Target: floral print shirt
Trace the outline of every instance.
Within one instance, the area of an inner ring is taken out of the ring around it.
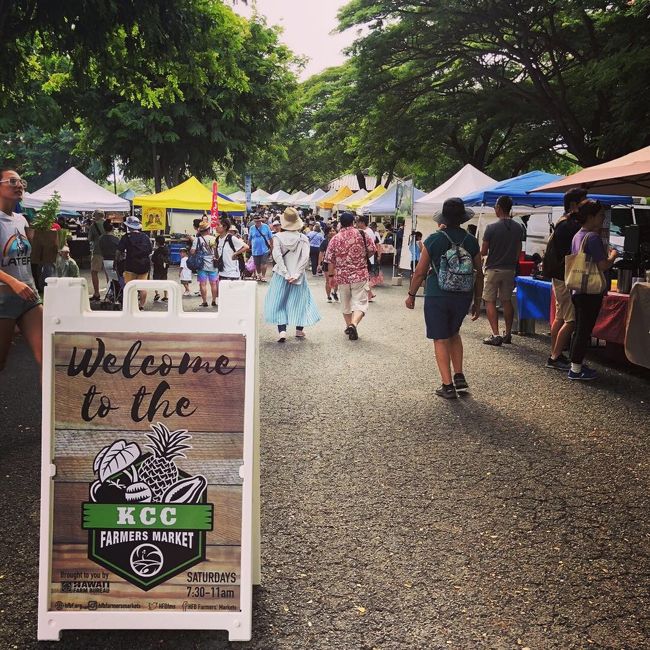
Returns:
[[[374,241],[363,232],[352,226],[343,229],[333,237],[328,246],[324,261],[329,264],[334,262],[336,281],[340,285],[367,281],[369,277],[366,258],[371,257],[376,253],[376,247]],[[364,237],[366,246],[364,247]]]

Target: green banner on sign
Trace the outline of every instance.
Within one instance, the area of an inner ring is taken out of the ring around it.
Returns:
[[[183,505],[177,504],[112,504],[84,503],[82,527],[86,529],[141,530],[212,530],[213,512],[212,504]]]

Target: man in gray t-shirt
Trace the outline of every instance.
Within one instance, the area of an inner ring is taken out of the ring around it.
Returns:
[[[487,258],[485,265],[486,270],[483,294],[488,319],[493,333],[483,340],[485,344],[499,346],[503,343],[511,343],[511,336],[514,313],[512,302],[516,264],[519,258],[525,233],[521,225],[511,218],[512,200],[506,196],[500,196],[494,208],[499,221],[488,226],[483,236],[481,255]],[[499,335],[498,314],[496,306],[497,298],[501,301],[505,323],[505,331],[503,336]]]

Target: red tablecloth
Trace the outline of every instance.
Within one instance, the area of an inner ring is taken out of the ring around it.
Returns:
[[[535,263],[531,261],[520,260],[518,263],[518,275],[523,276],[528,276],[532,275],[534,269]]]
[[[615,292],[610,292],[604,296],[600,312],[592,333],[593,337],[610,342],[624,345],[626,328],[628,306],[629,302],[629,295]],[[553,323],[555,316],[555,297],[552,289],[550,315],[550,322]]]
[[[610,342],[624,345],[627,319],[627,313],[629,302],[629,295],[613,292],[611,292],[604,296],[600,312],[597,320],[592,332],[593,337]]]

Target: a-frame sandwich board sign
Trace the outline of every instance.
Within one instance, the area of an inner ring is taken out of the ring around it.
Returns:
[[[218,313],[184,313],[180,285],[170,281],[136,281],[125,285],[123,311],[90,311],[85,279],[48,279],[44,311],[42,460],[38,640],[58,640],[62,629],[227,629],[230,640],[250,640],[252,624],[252,583],[259,583],[259,441],[257,437],[257,319],[255,283],[243,282],[222,283]],[[137,289],[167,290],[169,311],[138,311]]]

